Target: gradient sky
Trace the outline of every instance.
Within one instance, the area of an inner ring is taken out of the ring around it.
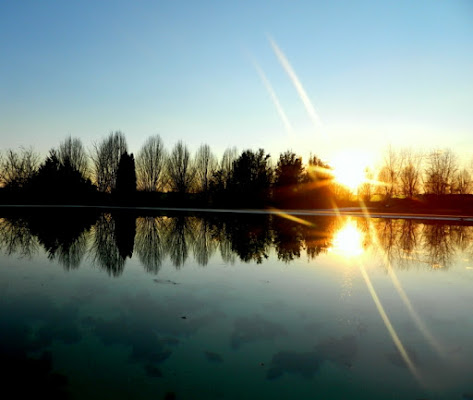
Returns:
[[[18,1],[2,0],[0,4],[0,149],[33,146],[43,154],[68,136],[80,137],[87,147],[116,130],[126,133],[130,150],[136,153],[148,136],[159,133],[169,149],[181,138],[194,150],[202,143],[207,143],[220,155],[227,146],[236,146],[239,150],[262,147],[276,158],[280,152],[291,149],[305,157],[311,152],[328,161],[340,153],[364,151],[367,161],[378,157],[389,143],[397,148],[409,146],[423,150],[448,147],[461,156],[473,157],[473,1],[463,1],[216,1]],[[304,103],[294,83],[294,73],[307,97]],[[288,68],[293,70],[292,80]]]

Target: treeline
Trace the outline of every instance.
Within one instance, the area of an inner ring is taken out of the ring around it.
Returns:
[[[360,187],[359,196],[366,200],[370,200],[375,196],[385,201],[395,198],[404,198],[413,199],[421,195],[425,198],[440,197],[450,195],[469,195],[473,193],[473,160],[467,165],[462,165],[455,153],[448,149],[438,149],[425,153],[408,149],[397,150],[389,146],[384,155],[382,163],[377,172],[367,170],[368,181]]]
[[[2,185],[2,202],[70,204],[116,204],[166,206],[262,207],[270,206],[304,208],[328,207],[334,200],[333,184],[329,166],[316,156],[311,156],[305,166],[300,157],[290,151],[281,154],[275,165],[270,156],[262,148],[256,151],[246,150],[240,153],[234,148],[227,149],[219,160],[208,145],[203,143],[193,156],[185,143],[179,140],[169,152],[158,135],[151,137],[145,142],[136,156],[129,152],[125,136],[120,132],[113,132],[107,137],[86,150],[80,139],[69,137],[56,148],[52,148],[45,160],[41,160],[38,154],[31,149],[9,150],[2,152],[0,162],[0,181]]]
[[[44,160],[31,149],[7,150],[0,153],[0,202],[4,204],[56,204],[123,205],[176,207],[289,208],[326,208],[347,205],[361,198],[366,204],[377,200],[387,204],[396,199],[421,199],[435,206],[454,202],[453,207],[471,208],[471,195],[473,191],[472,166],[461,166],[456,155],[451,150],[436,150],[426,154],[409,150],[397,151],[390,147],[386,151],[381,165],[374,170],[366,169],[366,180],[355,195],[334,180],[331,167],[316,156],[310,156],[306,163],[293,151],[285,151],[276,161],[262,149],[238,151],[234,148],[227,148],[219,159],[207,144],[201,145],[193,155],[184,142],[178,141],[171,150],[166,149],[159,135],[149,137],[136,155],[129,153],[126,138],[121,131],[111,133],[87,151],[80,139],[70,137],[51,150]]]

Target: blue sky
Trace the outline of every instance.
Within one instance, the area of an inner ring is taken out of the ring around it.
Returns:
[[[220,155],[228,145],[241,149],[262,147],[275,157],[289,148],[305,157],[311,152],[329,161],[340,152],[363,151],[367,159],[376,158],[389,143],[397,147],[410,146],[423,150],[447,146],[462,156],[471,157],[473,153],[473,3],[469,1],[222,1],[5,1],[0,2],[0,149],[32,146],[44,153],[69,135],[81,138],[87,147],[112,131],[121,130],[126,134],[131,151],[137,152],[148,136],[159,133],[169,149],[182,138],[193,151],[202,143],[207,143]],[[291,66],[320,119],[318,123],[313,122],[299,94],[271,44],[272,39]],[[288,131],[261,76],[262,71],[293,129]]]

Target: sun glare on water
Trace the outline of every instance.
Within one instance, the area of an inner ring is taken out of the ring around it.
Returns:
[[[333,241],[333,246],[330,250],[338,255],[350,258],[360,256],[363,252],[363,240],[362,235],[358,229],[354,221],[350,219],[347,222],[336,234]]]
[[[341,153],[334,158],[331,163],[334,169],[333,174],[335,181],[351,190],[354,193],[356,193],[360,185],[366,181],[366,175],[365,171],[367,166],[367,156],[360,153]]]

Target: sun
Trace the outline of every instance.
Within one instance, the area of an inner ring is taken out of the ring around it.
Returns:
[[[360,185],[367,181],[366,180],[367,157],[364,153],[356,152],[345,152],[337,154],[332,161],[333,172],[332,173],[335,181],[344,186],[354,193],[356,193]]]

